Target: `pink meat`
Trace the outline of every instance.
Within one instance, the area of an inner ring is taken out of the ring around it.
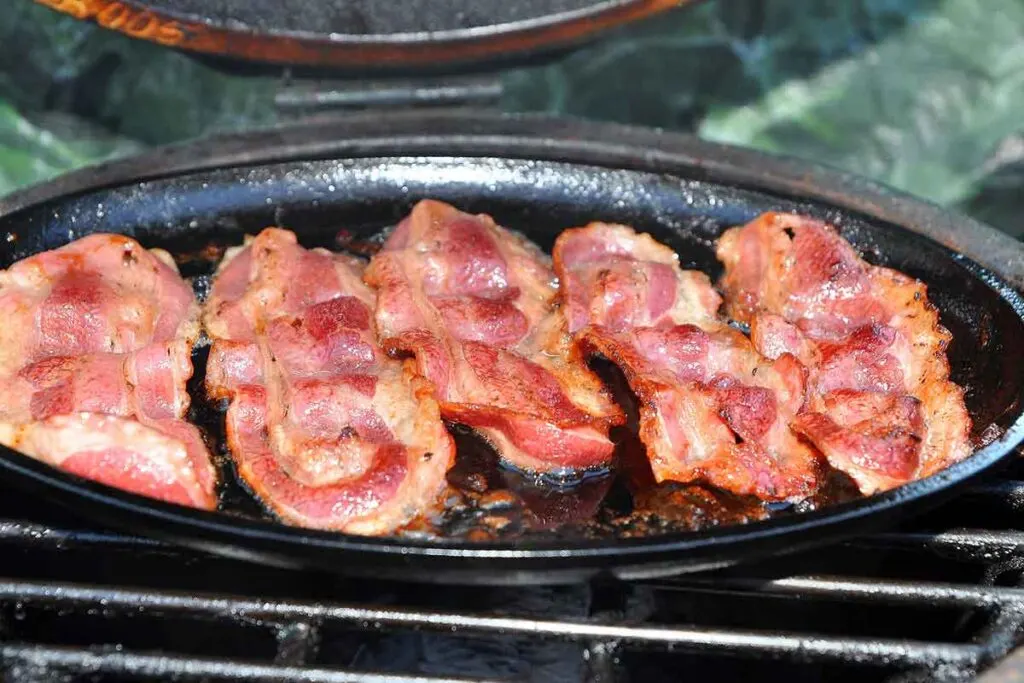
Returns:
[[[445,474],[454,457],[454,446],[440,418],[437,404],[409,364],[387,358],[378,345],[373,320],[374,294],[362,281],[362,262],[321,249],[305,250],[291,232],[270,227],[227,254],[219,267],[203,318],[212,344],[207,368],[207,391],[214,397],[231,399],[226,418],[229,447],[241,476],[266,505],[286,521],[297,525],[365,534],[388,533],[435,508],[445,487]]]
[[[385,346],[395,353],[413,355],[419,373],[432,384],[445,418],[474,428],[493,445],[503,459],[522,470],[546,472],[582,469],[606,464],[614,449],[607,432],[624,418],[604,388],[569,344],[564,321],[554,306],[557,290],[549,260],[533,245],[484,216],[466,214],[438,201],[421,201],[398,226],[368,268],[365,280],[379,291],[375,319]]]
[[[768,213],[746,225],[728,230],[719,241],[718,254],[726,268],[722,283],[731,316],[751,324],[754,343],[769,358],[792,352],[809,368],[808,399],[793,427],[819,448],[833,466],[849,474],[865,494],[889,489],[938,471],[970,454],[970,423],[961,388],[949,381],[949,367],[945,351],[951,335],[939,324],[937,311],[929,304],[923,284],[900,273],[866,263],[832,227],[815,220],[792,215]]]
[[[168,253],[145,249],[133,240],[119,235],[95,234],[60,248],[27,258],[0,273],[0,313],[7,321],[0,331],[0,425],[11,440],[3,443],[71,472],[147,496],[208,509],[216,506],[215,475],[209,454],[197,431],[183,420],[190,403],[185,384],[192,374],[191,350],[198,334],[198,307],[191,288],[181,279]],[[95,436],[91,430],[103,435],[103,446],[89,449],[66,436],[72,433],[82,440]],[[144,449],[132,445],[128,432],[160,442],[160,448]]]
[[[788,426],[804,400],[804,370],[790,354],[773,361],[758,354],[745,336],[728,326],[717,316],[721,300],[704,274],[680,269],[676,253],[649,237],[624,226],[595,224],[563,232],[555,243],[554,262],[561,286],[564,314],[578,344],[588,353],[599,353],[618,364],[639,399],[641,437],[657,481],[705,481],[726,490],[773,500],[803,498],[818,484],[817,457]]]

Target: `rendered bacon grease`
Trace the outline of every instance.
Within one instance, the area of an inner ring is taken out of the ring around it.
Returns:
[[[389,359],[378,345],[373,322],[374,294],[361,280],[364,264],[352,257],[299,246],[294,233],[269,227],[241,247],[229,251],[220,265],[204,313],[205,326],[213,342],[207,368],[206,386],[211,396],[231,399],[226,418],[228,445],[242,479],[261,500],[284,520],[298,525],[365,534],[386,534],[435,507],[446,484],[445,475],[454,458],[454,445],[441,420],[430,386],[415,373],[412,363]]]
[[[376,322],[386,348],[415,356],[419,372],[433,385],[444,418],[474,428],[511,465],[531,472],[558,473],[607,465],[615,448],[608,435],[610,426],[623,422],[625,417],[570,342],[562,315],[553,307],[558,292],[549,260],[535,245],[501,227],[487,216],[466,214],[438,201],[421,201],[398,226],[367,269],[366,281],[378,290]]]
[[[829,225],[800,216],[772,213],[723,234],[717,252],[726,269],[722,284],[731,317],[750,323],[754,345],[768,358],[797,357],[809,372],[804,406],[791,426],[822,452],[832,466],[848,474],[866,495],[935,473],[969,455],[970,418],[964,404],[963,390],[949,380],[949,366],[945,351],[952,335],[940,325],[937,310],[928,303],[925,284],[890,269],[869,265]]]
[[[96,233],[58,249],[26,258],[0,274],[0,410],[0,443],[66,471],[139,494],[179,504],[209,509],[215,507],[215,472],[198,430],[183,420],[190,403],[185,384],[192,374],[191,348],[199,333],[199,309],[191,288],[181,279],[170,255],[160,250],[147,250],[129,237]]]

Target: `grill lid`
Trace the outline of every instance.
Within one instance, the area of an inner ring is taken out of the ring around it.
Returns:
[[[89,20],[131,36],[198,53],[241,61],[251,65],[415,71],[461,71],[497,61],[523,61],[576,45],[608,29],[674,6],[690,4],[693,0],[430,0],[179,0],[35,0],[82,20]]]

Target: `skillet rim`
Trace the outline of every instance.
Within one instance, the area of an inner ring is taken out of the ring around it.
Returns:
[[[821,165],[703,141],[676,133],[551,117],[452,112],[373,114],[253,131],[193,142],[83,169],[0,199],[0,219],[35,206],[106,188],[218,168],[239,167],[309,159],[379,156],[483,156],[543,160],[670,174],[805,200],[815,200],[914,232],[962,255],[959,262],[1021,314],[1024,309],[1024,245],[974,220],[859,177]],[[1023,414],[996,440],[950,468],[892,491],[806,513],[710,529],[613,540],[480,543],[353,536],[174,506],[75,477],[7,448],[0,447],[0,468],[35,485],[106,508],[107,517],[118,511],[158,524],[189,530],[192,544],[215,550],[195,535],[215,541],[227,537],[293,548],[315,546],[316,551],[369,553],[379,558],[459,558],[467,560],[510,560],[514,563],[495,572],[538,569],[521,563],[615,559],[617,564],[648,563],[693,551],[728,558],[757,554],[752,548],[784,536],[794,538],[792,549],[819,542],[822,530],[836,541],[839,529],[947,493],[1007,457],[1024,439]]]

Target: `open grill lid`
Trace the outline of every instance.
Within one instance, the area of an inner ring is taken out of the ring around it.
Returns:
[[[577,45],[608,29],[672,7],[689,4],[695,0],[437,0],[183,0],[35,0],[54,9],[134,37],[189,51],[258,66],[389,71],[460,71],[495,62],[524,61]]]

